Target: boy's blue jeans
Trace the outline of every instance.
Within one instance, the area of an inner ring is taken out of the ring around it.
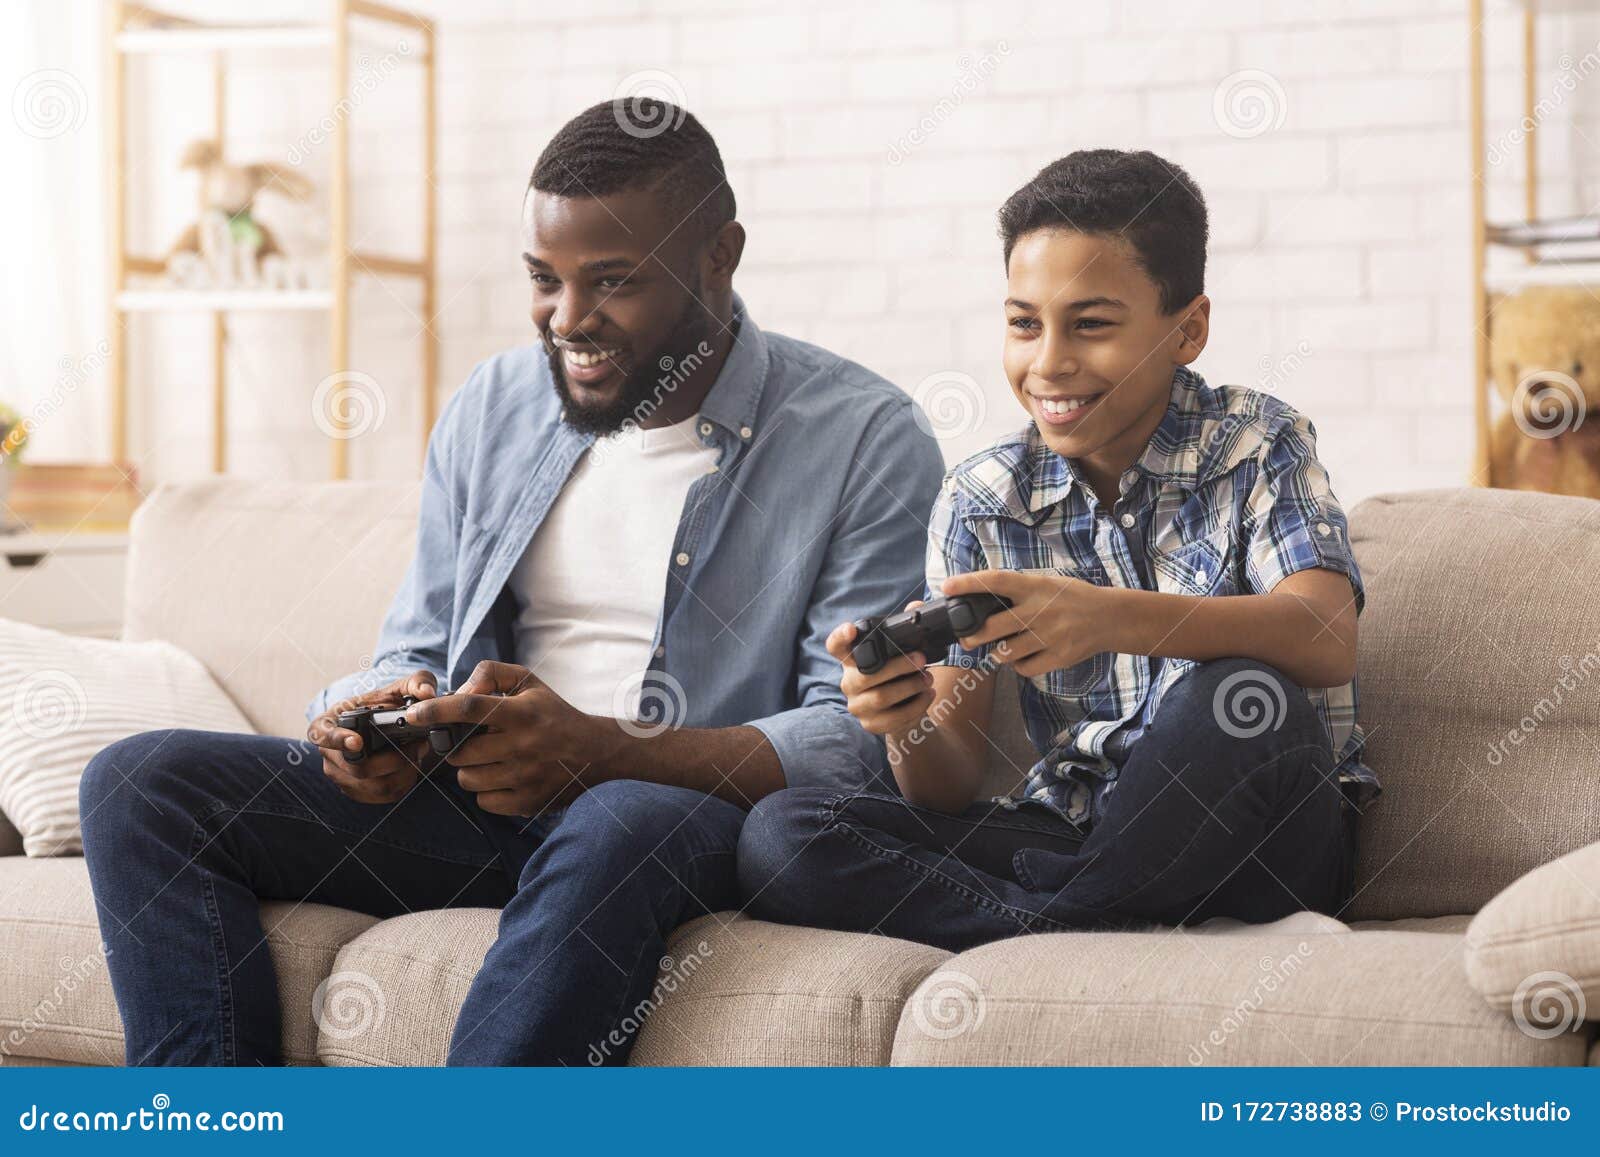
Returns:
[[[668,933],[688,918],[736,906],[734,855],[743,809],[704,793],[635,780],[608,781],[586,792],[550,826],[484,812],[446,769],[424,778],[401,800],[384,806],[354,802],[324,777],[319,750],[303,740],[163,730],[116,743],[91,760],[80,787],[85,852],[116,999],[125,1024],[127,1064],[241,1065],[281,1063],[279,991],[259,915],[259,899],[317,902],[388,918],[424,908],[501,907],[497,939],[474,980],[454,1028],[448,1064],[618,1064],[632,1046],[607,1043],[653,990]],[[418,995],[401,990],[379,993],[390,1016],[400,1016]],[[508,863],[485,832],[499,824]]]
[[[1012,810],[984,800],[956,816],[910,805],[899,796],[788,789],[759,800],[740,835],[738,872],[748,914],[783,922],[888,935],[958,950],[1022,933],[1196,923],[1218,915],[1262,923],[1305,908],[1338,916],[1352,895],[1356,814],[1332,773],[1330,748],[1316,712],[1301,689],[1273,668],[1239,658],[1198,664],[1170,688],[1153,723],[1130,752],[1102,815],[1086,834],[1053,810],[1031,799]],[[1220,727],[1214,702],[1223,679],[1246,669],[1281,683],[1287,708],[1277,726],[1246,737]]]

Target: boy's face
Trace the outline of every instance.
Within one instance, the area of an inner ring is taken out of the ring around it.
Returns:
[[[1175,365],[1191,363],[1204,346],[1209,303],[1202,294],[1169,316],[1161,311],[1159,285],[1144,271],[1130,245],[1116,237],[1042,228],[1017,239],[1008,262],[1007,331],[1004,358],[1006,378],[1053,451],[1116,471],[1136,460],[1167,408]]]

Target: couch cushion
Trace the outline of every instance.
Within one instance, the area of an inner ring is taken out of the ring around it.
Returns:
[[[1485,488],[1384,495],[1364,502],[1351,513],[1352,541],[1368,592],[1360,628],[1360,720],[1369,738],[1367,757],[1386,789],[1361,822],[1356,893],[1348,917],[1375,918],[1473,912],[1527,870],[1600,838],[1600,600],[1589,596],[1591,577],[1600,571],[1600,501]]]
[[[640,1013],[643,1023],[630,1063],[648,1065],[886,1065],[898,1017],[908,995],[949,953],[901,941],[772,925],[727,911],[687,923],[670,938],[655,992]],[[496,935],[499,912],[490,908],[420,912],[383,921],[346,944],[334,964],[334,975],[347,977],[351,991],[372,993],[349,1028],[338,1028],[325,1017],[316,1052],[326,1065],[439,1065],[445,1063],[453,1028],[473,978]],[[609,1045],[598,1038],[594,1060],[602,1060]],[[365,1016],[369,1002],[378,1010]]]
[[[131,639],[166,639],[197,655],[262,734],[299,735],[305,731],[304,709],[314,694],[334,679],[370,664],[379,626],[411,558],[419,487],[413,483],[276,483],[257,480],[217,479],[161,487],[139,508],[131,528],[124,637]]]
[[[896,1027],[906,1000],[923,979],[951,957],[945,950],[886,937],[794,927],[753,920],[736,913],[720,913],[685,924],[671,939],[657,987],[661,1001],[647,1019],[630,1061],[640,1065],[878,1066],[889,1063]]]
[[[116,1065],[123,1063],[123,1033],[105,964],[86,865],[82,857],[46,859],[0,857],[0,1052],[83,1064]],[[315,1064],[313,1001],[317,986],[329,975],[339,946],[376,922],[376,918],[313,903],[266,902],[261,905],[261,917],[278,977],[279,997],[284,1013],[283,1051],[289,1064]]]
[[[1582,1065],[1589,1045],[1586,1033],[1537,1040],[1485,1005],[1462,973],[1460,917],[1444,923],[1445,931],[1388,930],[1370,925],[1327,932],[1309,930],[1300,916],[1275,925],[1244,925],[1219,933],[1197,930],[1065,933],[1030,936],[973,949],[946,962],[910,999],[895,1039],[894,1064],[996,1065]]]

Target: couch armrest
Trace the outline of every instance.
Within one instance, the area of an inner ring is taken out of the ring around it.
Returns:
[[[4,815],[0,813],[0,856],[22,855],[24,850],[21,834],[9,821]]]
[[[1465,937],[1465,969],[1470,982],[1491,1006],[1508,1013],[1531,1035],[1550,1036],[1579,1026],[1585,1019],[1600,1019],[1600,841],[1578,849],[1523,875],[1489,901],[1471,922]]]

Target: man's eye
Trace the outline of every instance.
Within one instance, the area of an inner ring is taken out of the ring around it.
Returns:
[[[628,283],[628,279],[623,276],[609,277],[601,278],[599,283],[602,288],[612,289],[616,289],[620,288]]]
[[[543,273],[530,271],[529,276],[530,280],[534,285],[544,287],[555,285],[559,282],[554,276]]]

